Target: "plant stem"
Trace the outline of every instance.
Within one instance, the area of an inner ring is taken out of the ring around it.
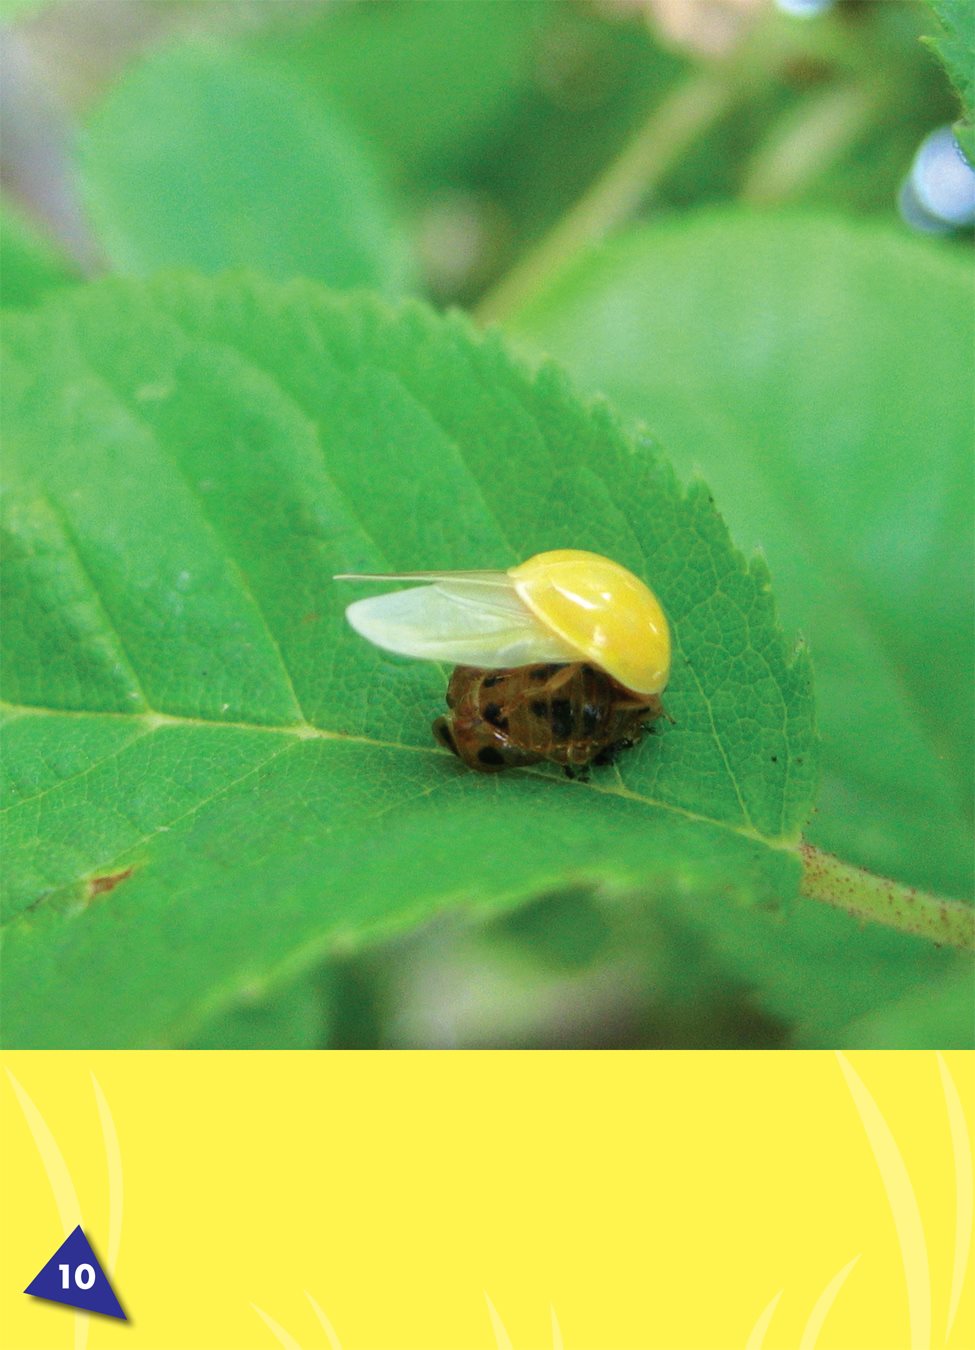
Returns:
[[[861,82],[832,86],[807,98],[792,116],[782,120],[767,141],[754,155],[740,192],[741,200],[751,205],[768,206],[796,197],[813,181],[820,176],[851,147],[875,118],[882,101],[879,86]]]
[[[758,22],[732,55],[693,74],[655,105],[608,168],[546,236],[521,259],[475,309],[474,316],[480,323],[503,321],[543,288],[581,249],[602,239],[609,231],[630,217],[691,145],[728,112],[748,100],[793,61],[804,57],[847,69],[855,52],[841,26],[826,19],[808,27],[773,12]]]
[[[701,73],[682,84],[656,106],[606,171],[545,237],[483,299],[474,313],[480,323],[500,321],[519,309],[530,296],[541,289],[582,248],[603,238],[613,227],[628,218],[694,140],[732,107],[741,90],[730,69],[713,69]]]
[[[803,867],[801,893],[805,896],[840,908],[862,920],[876,922],[965,951],[975,951],[975,906],[943,898],[871,873],[803,842],[799,849]]]

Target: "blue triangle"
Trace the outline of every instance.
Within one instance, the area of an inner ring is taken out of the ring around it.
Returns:
[[[82,1229],[79,1224],[67,1238],[37,1275],[24,1292],[37,1298],[70,1306],[85,1311],[128,1320]]]

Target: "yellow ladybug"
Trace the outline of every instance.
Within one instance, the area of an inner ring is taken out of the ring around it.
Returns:
[[[474,768],[485,772],[546,759],[563,765],[572,776],[592,763],[605,763],[641,736],[647,722],[664,713],[659,696],[666,686],[670,667],[670,635],[666,618],[654,593],[628,570],[601,555],[577,550],[555,550],[538,554],[510,570],[341,576],[338,580],[423,582],[419,586],[354,602],[345,613],[352,628],[376,645],[399,654],[457,665],[448,692],[449,715],[434,724],[435,737]]]

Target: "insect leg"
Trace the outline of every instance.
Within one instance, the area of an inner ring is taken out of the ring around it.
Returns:
[[[576,677],[580,669],[580,663],[571,663],[558,668],[546,682],[544,687],[550,694],[556,692]]]

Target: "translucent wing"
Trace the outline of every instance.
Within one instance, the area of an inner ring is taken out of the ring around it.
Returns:
[[[479,585],[510,586],[512,582],[507,572],[499,570],[468,570],[447,572],[421,571],[416,572],[373,574],[337,574],[332,579],[338,581],[420,581],[428,583],[464,581]]]
[[[440,574],[435,582],[430,574],[418,574],[433,583],[357,601],[348,607],[345,615],[355,631],[377,646],[402,655],[448,663],[497,668],[547,661],[567,662],[578,658],[576,653],[541,624],[516,594],[510,578],[502,572]],[[417,578],[413,575],[354,579],[399,580]]]

